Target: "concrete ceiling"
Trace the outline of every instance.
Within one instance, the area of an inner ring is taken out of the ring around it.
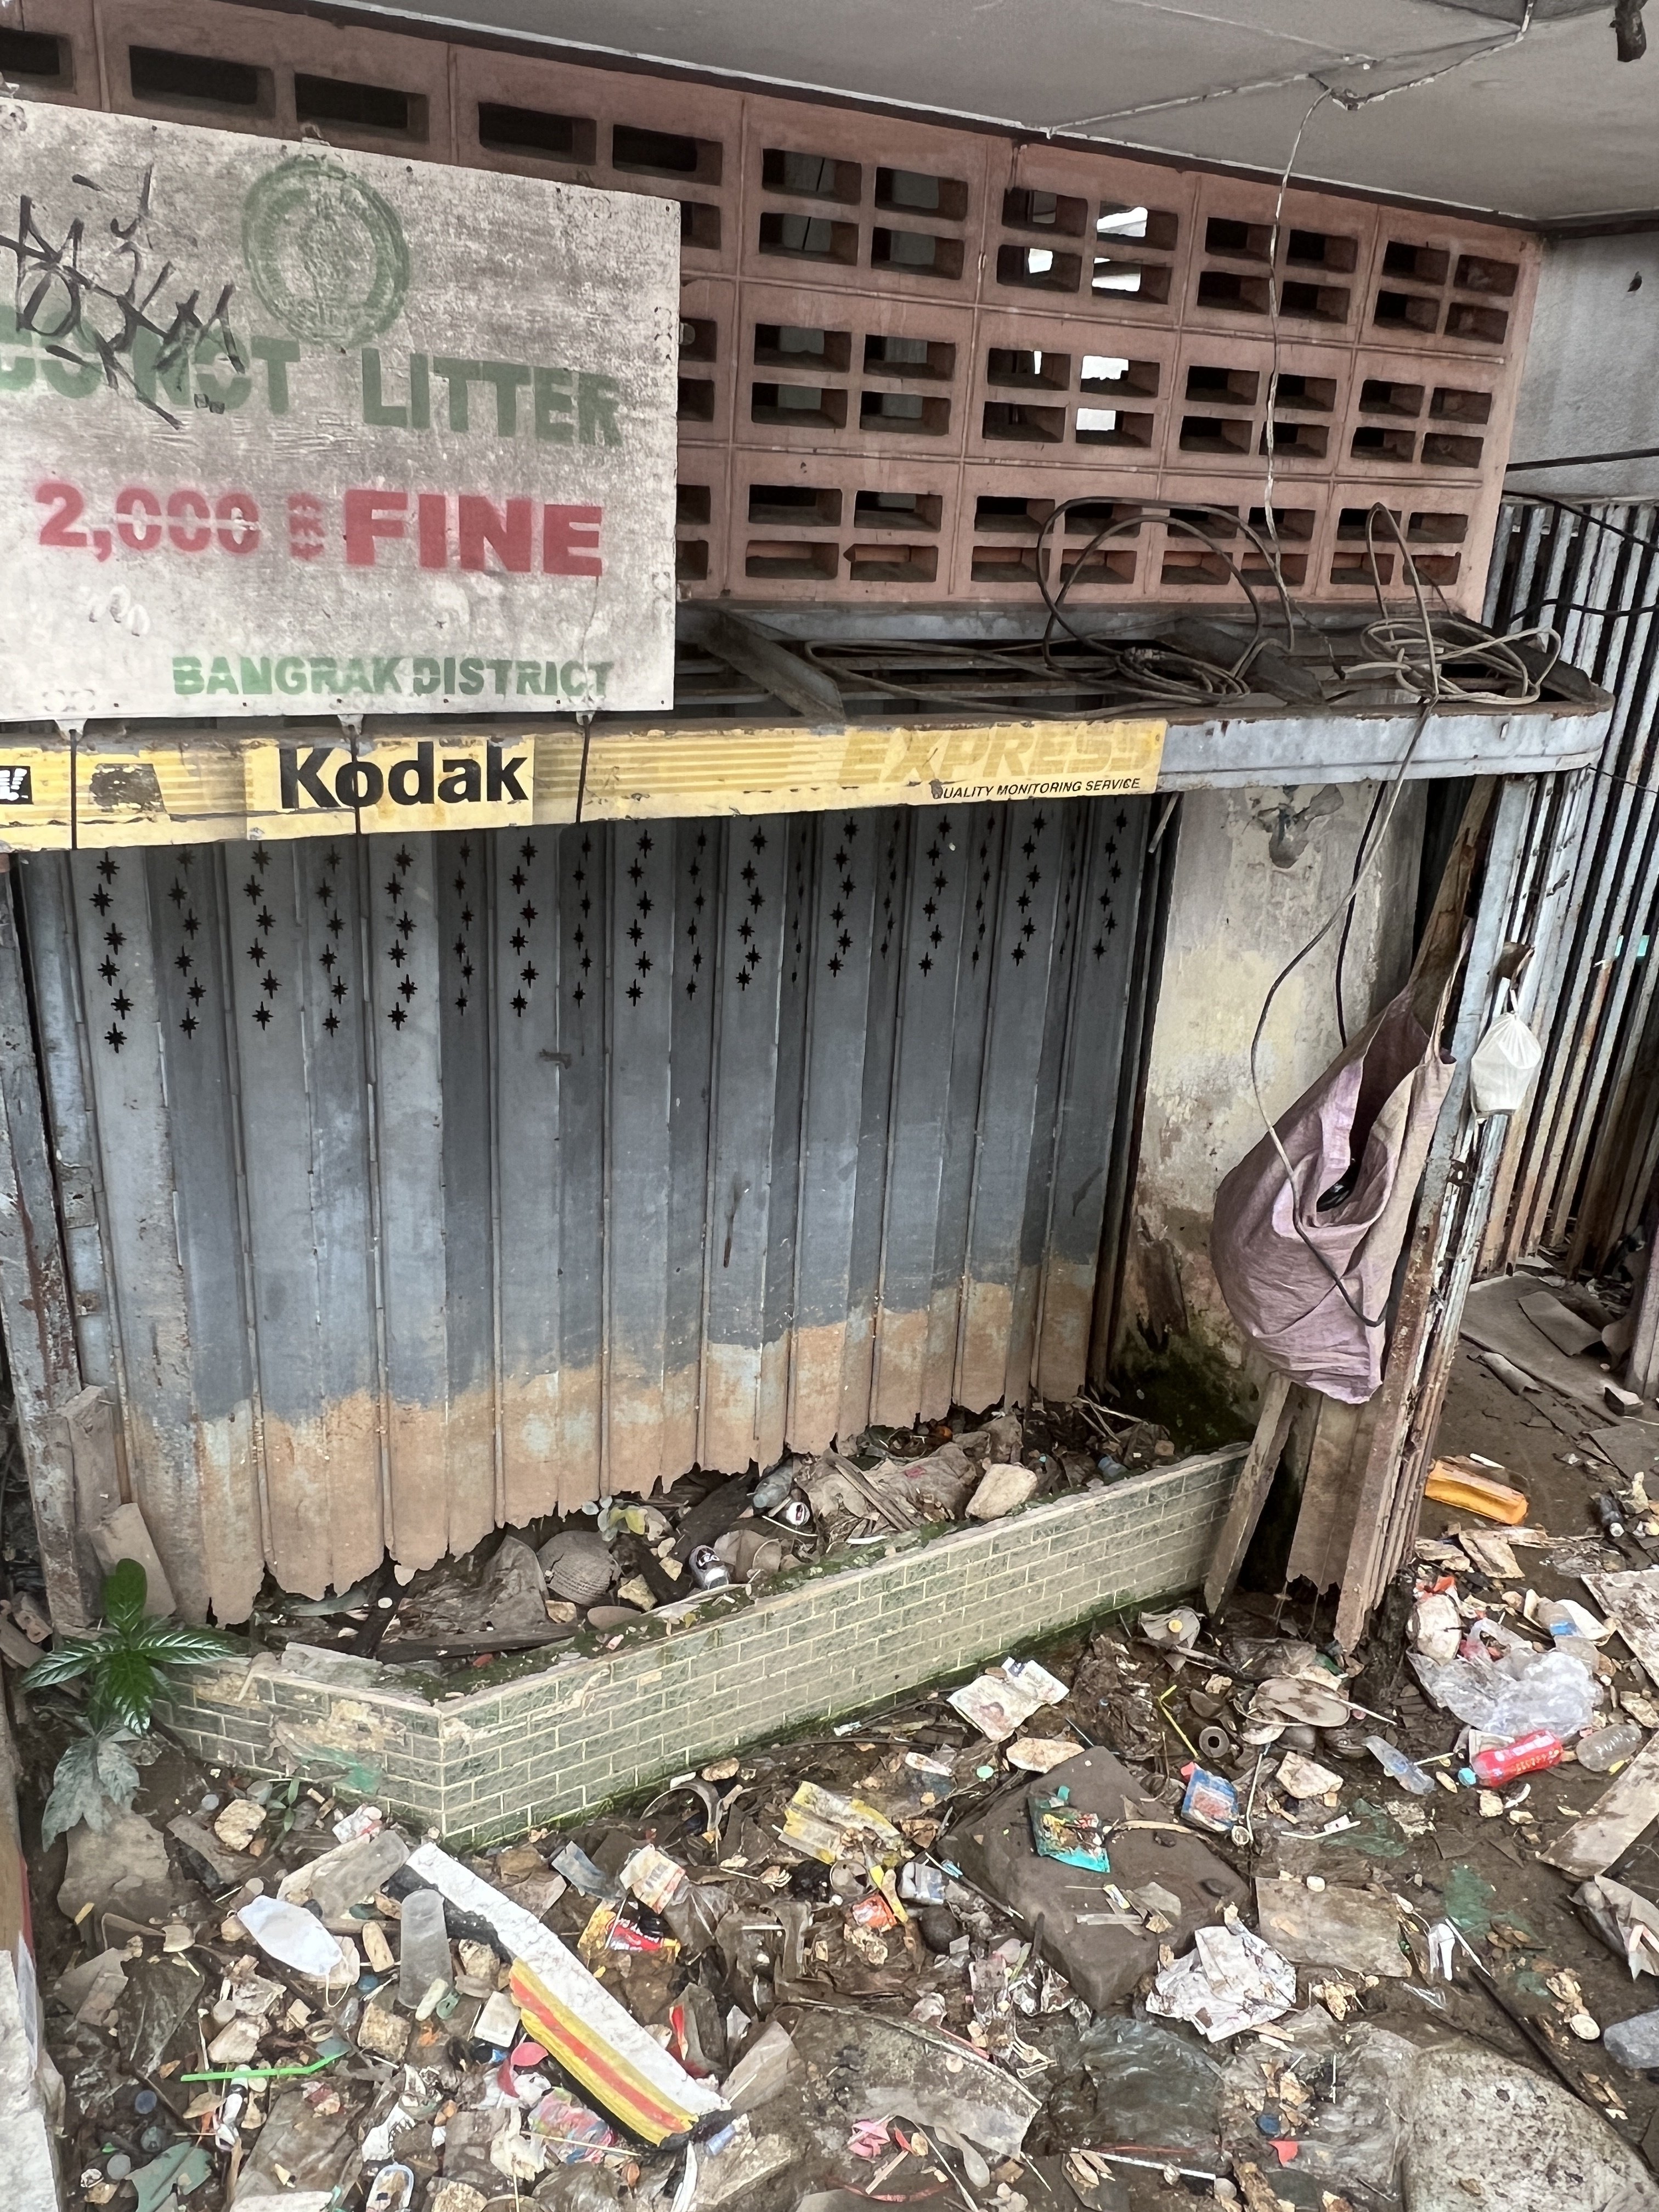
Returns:
[[[699,69],[761,82],[1279,173],[1322,88],[1333,88],[1304,128],[1294,170],[1297,177],[1550,223],[1659,210],[1659,5],[1651,55],[1632,64],[1616,62],[1609,0],[1538,0],[1517,42],[1524,0],[819,0],[811,6],[756,0],[385,0],[372,11]]]

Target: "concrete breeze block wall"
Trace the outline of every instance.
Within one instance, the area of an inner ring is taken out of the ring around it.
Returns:
[[[644,1617],[616,1651],[562,1656],[526,1679],[429,1698],[403,1686],[394,1670],[325,1653],[288,1662],[267,1654],[197,1675],[167,1717],[173,1734],[207,1763],[268,1774],[299,1771],[458,1844],[479,1844],[586,1814],[698,1763],[812,1722],[863,1711],[894,1695],[962,1672],[1102,1613],[1185,1592],[1201,1577],[1245,1451],[1243,1443],[1097,1491],[1033,1506],[995,1523],[895,1539],[857,1564],[829,1573],[806,1570],[754,1598],[733,1592],[680,1624]]]

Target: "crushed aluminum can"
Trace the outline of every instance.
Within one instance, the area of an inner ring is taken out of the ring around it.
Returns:
[[[811,1508],[805,1499],[792,1497],[785,1499],[774,1510],[770,1517],[781,1524],[796,1531],[807,1529],[811,1524]]]
[[[712,1547],[705,1545],[695,1547],[690,1553],[687,1564],[693,1580],[700,1589],[708,1589],[728,1585],[731,1579],[730,1570],[716,1555]]]

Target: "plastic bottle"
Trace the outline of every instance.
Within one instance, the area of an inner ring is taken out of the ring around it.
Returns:
[[[1630,1759],[1644,1742],[1644,1731],[1633,1723],[1622,1722],[1599,1728],[1584,1735],[1575,1747],[1577,1762],[1592,1772],[1604,1773],[1620,1762]]]
[[[1421,1796],[1429,1794],[1434,1787],[1432,1780],[1416,1762],[1379,1735],[1365,1739],[1367,1748],[1390,1778],[1412,1793]]]
[[[1554,1765],[1561,1761],[1565,1747],[1560,1739],[1549,1730],[1535,1729],[1503,1746],[1485,1749],[1476,1754],[1469,1767],[1462,1771],[1472,1781],[1487,1787],[1501,1786],[1523,1774]]]
[[[450,1982],[453,1968],[447,1934],[444,1899],[436,1889],[423,1888],[411,1892],[403,1901],[400,1924],[400,1960],[399,2002],[412,2008],[419,2005],[434,1980]]]

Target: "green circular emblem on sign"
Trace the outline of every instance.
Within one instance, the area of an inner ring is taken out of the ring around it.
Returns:
[[[294,155],[256,180],[246,197],[243,215],[243,252],[255,289],[267,308],[293,335],[322,344],[359,346],[386,328],[400,309],[410,282],[410,257],[398,216],[387,202],[340,164],[325,156]]]

